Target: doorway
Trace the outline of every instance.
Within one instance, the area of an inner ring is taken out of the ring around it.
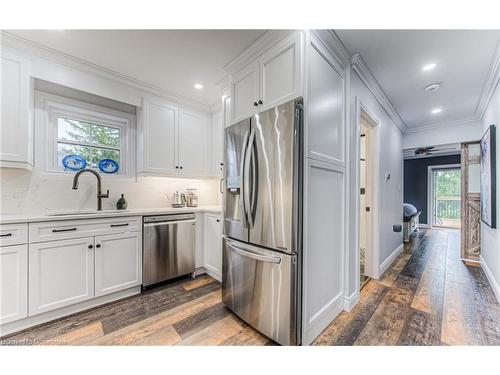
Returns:
[[[462,182],[460,165],[450,165],[446,166],[429,166],[430,214],[430,222],[432,227],[456,229],[461,229],[461,188]]]

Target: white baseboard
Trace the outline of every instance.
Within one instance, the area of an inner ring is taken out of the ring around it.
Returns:
[[[351,311],[354,307],[359,301],[360,296],[358,291],[354,291],[350,296],[344,296],[344,310],[349,311],[347,312]]]
[[[500,302],[500,286],[496,280],[495,279],[491,270],[486,263],[483,258],[481,254],[480,257],[480,263],[481,267],[485,273],[490,284],[491,285],[498,302]]]
[[[378,273],[377,278],[379,278],[392,264],[401,253],[403,251],[404,247],[404,243],[401,243],[378,268]]]
[[[204,268],[206,271],[206,273],[215,279],[220,282],[222,282],[222,276],[220,272],[214,268],[208,265],[205,265]]]

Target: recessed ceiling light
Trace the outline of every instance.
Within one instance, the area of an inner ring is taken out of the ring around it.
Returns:
[[[198,90],[202,90],[203,89],[203,85],[199,83],[195,83],[194,86],[194,88]]]
[[[433,114],[437,114],[441,112],[443,110],[440,108],[434,108],[436,109],[432,109],[431,113]]]
[[[431,84],[430,84],[423,89],[428,92],[434,92],[439,90],[441,86],[441,84],[440,82],[436,82]]]
[[[436,64],[434,63],[429,63],[431,64],[424,65],[422,68],[423,71],[429,71],[435,68],[436,66]]]

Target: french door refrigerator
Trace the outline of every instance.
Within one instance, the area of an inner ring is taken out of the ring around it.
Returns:
[[[224,218],[222,294],[223,301],[234,313],[258,330],[278,343],[284,345],[299,345],[301,341],[301,256],[302,234],[302,100],[298,99],[278,106],[244,120],[225,129],[225,173]]]

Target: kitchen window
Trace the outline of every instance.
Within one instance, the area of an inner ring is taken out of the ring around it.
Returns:
[[[86,168],[94,169],[99,172],[99,162],[104,159],[111,159],[118,163],[119,168],[116,175],[133,175],[135,154],[134,155],[135,115],[67,98],[41,92],[36,93],[37,108],[42,110],[40,118],[47,120],[40,124],[40,119],[35,121],[40,125],[46,124],[46,135],[48,139],[43,147],[47,147],[47,163],[46,172],[72,173],[76,172],[67,169],[63,164],[63,159],[69,155],[75,155],[83,157],[86,162]]]

